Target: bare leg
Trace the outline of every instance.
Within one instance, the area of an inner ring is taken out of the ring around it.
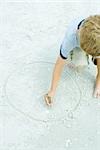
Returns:
[[[97,70],[96,83],[94,91],[94,97],[99,98],[100,98],[100,58],[97,58]]]
[[[60,55],[57,59],[53,72],[52,81],[50,89],[48,92],[48,96],[52,98],[54,97],[58,83],[62,72],[63,67],[66,62],[66,60],[61,58]],[[46,103],[49,105],[49,102],[51,105],[52,101],[48,102],[48,98],[47,100],[45,96]]]

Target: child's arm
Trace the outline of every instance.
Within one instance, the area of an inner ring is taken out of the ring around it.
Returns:
[[[49,96],[53,97],[55,93],[57,86],[58,83],[61,75],[62,70],[64,65],[67,61],[64,59],[63,59],[59,56],[57,59],[56,63],[54,67],[52,79],[51,87],[48,93],[49,95]]]
[[[100,58],[97,58],[97,70],[96,83],[94,92],[94,96],[97,98],[100,98]]]
[[[50,89],[47,94],[44,95],[45,100],[47,104],[48,105],[52,105],[53,101],[53,97],[54,97],[57,86],[60,78],[63,67],[66,62],[67,62],[65,58],[64,60],[60,55],[57,59],[56,63],[54,67],[52,78],[51,86]]]

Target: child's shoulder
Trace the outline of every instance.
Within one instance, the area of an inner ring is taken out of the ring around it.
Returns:
[[[69,29],[73,31],[75,31],[76,30],[78,25],[78,24],[85,18],[81,16],[79,17],[75,17],[71,19],[67,27]]]
[[[78,17],[80,16],[76,17],[73,17],[70,22],[71,23],[77,23],[83,20],[85,18],[82,16]]]

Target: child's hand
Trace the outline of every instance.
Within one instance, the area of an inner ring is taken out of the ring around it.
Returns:
[[[95,88],[94,93],[94,97],[96,98],[100,98],[100,88]]]
[[[52,102],[52,97],[51,97],[47,94],[45,94],[44,97],[45,101],[48,106],[52,106],[53,100]]]

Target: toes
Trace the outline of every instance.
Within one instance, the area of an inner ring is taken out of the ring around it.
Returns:
[[[100,98],[100,93],[98,92],[97,91],[96,98]]]
[[[96,89],[95,88],[94,94],[93,94],[95,98],[100,98],[100,91]]]
[[[98,98],[98,93],[95,93],[94,96],[96,98]]]
[[[98,98],[100,98],[100,92],[98,95]]]
[[[94,91],[93,95],[96,99],[96,91]]]

